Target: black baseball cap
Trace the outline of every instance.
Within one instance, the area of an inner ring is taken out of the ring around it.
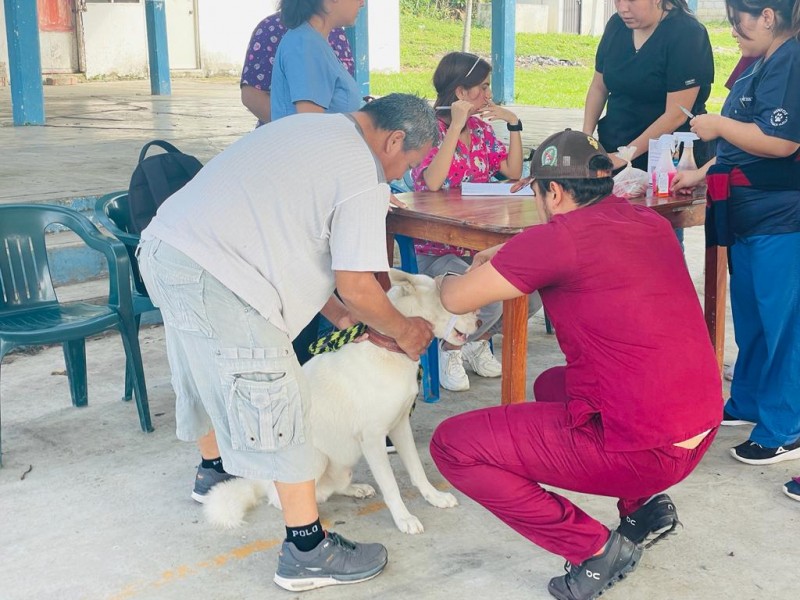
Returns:
[[[610,159],[601,144],[593,137],[581,132],[567,129],[550,136],[540,144],[535,151],[531,161],[531,169],[530,173],[533,178],[552,179],[595,179],[611,177],[611,170],[599,170],[589,168],[590,161],[596,156],[602,156]]]

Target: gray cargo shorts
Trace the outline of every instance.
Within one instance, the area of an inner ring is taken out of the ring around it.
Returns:
[[[143,279],[154,304],[160,308],[165,328],[167,353],[176,399],[176,432],[179,439],[193,442],[214,428],[226,472],[243,477],[295,483],[313,479],[313,449],[308,417],[310,399],[307,384],[287,334],[271,324],[259,313],[186,255],[158,239],[142,241],[137,251]]]

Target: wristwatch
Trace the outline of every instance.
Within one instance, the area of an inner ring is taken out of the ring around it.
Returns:
[[[507,123],[507,130],[511,132],[516,131],[522,131],[523,129],[522,121],[520,119],[517,124],[513,125],[509,123]]]

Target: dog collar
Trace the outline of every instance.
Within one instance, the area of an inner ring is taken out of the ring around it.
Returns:
[[[365,331],[368,335],[368,340],[377,346],[393,352],[405,354],[405,352],[400,348],[395,339],[385,335],[368,326]]]

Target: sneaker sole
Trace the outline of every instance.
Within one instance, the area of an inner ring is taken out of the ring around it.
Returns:
[[[206,496],[193,491],[191,494],[191,498],[197,502],[203,505],[206,501]]]
[[[731,448],[730,453],[734,459],[746,464],[753,465],[770,465],[785,461],[800,459],[800,448],[785,452],[766,459],[750,459],[739,456],[736,452],[735,448]]]
[[[644,546],[644,549],[649,549],[659,542],[671,537],[678,535],[678,527],[683,527],[683,524],[679,520],[675,519],[671,521],[671,523],[650,532],[643,542]]]
[[[634,552],[634,560],[628,565],[615,574],[604,587],[593,595],[584,600],[594,600],[604,594],[617,583],[623,580],[637,568],[644,550],[644,546],[637,545],[636,550]],[[572,600],[572,598],[555,594],[553,590],[548,588],[551,595],[559,600]]]
[[[738,419],[733,420],[726,420],[728,421],[723,420],[720,424],[722,426],[726,426],[730,427],[735,426],[745,426],[749,425],[751,426],[756,424],[746,420]]]
[[[790,498],[797,501],[800,501],[800,494],[796,494],[791,492],[785,485],[783,489],[784,494]]]
[[[280,576],[276,573],[273,579],[274,583],[285,590],[294,592],[307,591],[335,585],[344,585],[364,582],[372,579],[378,576],[385,568],[386,564],[383,564],[376,572],[351,580],[343,580],[330,577],[305,578],[299,579],[285,578]]]

